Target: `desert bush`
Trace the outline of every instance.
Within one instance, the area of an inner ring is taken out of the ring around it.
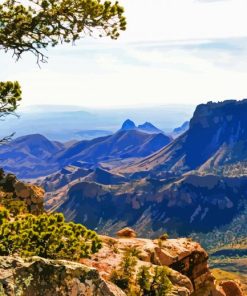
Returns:
[[[64,259],[77,260],[81,258],[89,257],[92,253],[96,253],[101,247],[101,242],[95,232],[88,229],[82,225],[71,222],[65,222],[63,214],[57,213],[55,214],[44,214],[37,216],[29,214],[17,216],[14,221],[8,221],[5,218],[0,226],[0,255],[8,255],[17,254],[24,257],[35,256],[39,256],[52,259]]]
[[[135,258],[139,259],[141,255],[141,250],[137,248],[134,246],[129,246],[131,247],[127,247],[125,250],[125,254],[130,256],[133,257],[137,257]]]
[[[8,211],[5,207],[1,206],[0,207],[0,226],[4,221],[9,220],[10,216],[10,214],[9,209]]]
[[[166,266],[157,266],[153,268],[152,266],[142,266],[137,269],[137,259],[135,255],[127,250],[124,254],[121,262],[118,269],[114,270],[111,275],[111,281],[124,291],[129,296],[165,296],[171,289],[172,285],[168,277],[169,271]]]
[[[111,281],[126,292],[126,293],[130,291],[133,283],[133,280],[136,269],[137,261],[136,257],[125,251],[123,258],[120,264],[119,268],[113,271],[110,277]]]
[[[166,266],[155,266],[154,271],[150,271],[150,268],[146,266],[141,266],[139,269],[137,276],[137,282],[139,286],[139,295],[152,296],[165,296],[171,289],[172,285],[168,277],[169,272]]]

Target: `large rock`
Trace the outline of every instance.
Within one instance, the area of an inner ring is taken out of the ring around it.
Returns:
[[[44,210],[43,206],[44,202],[44,194],[45,194],[44,190],[40,187],[33,185],[28,184],[18,181],[14,184],[14,190],[15,198],[23,201],[27,204],[29,212],[33,214],[39,214],[43,212]]]
[[[117,236],[119,237],[134,238],[137,236],[135,230],[131,229],[133,228],[125,227],[127,228],[124,228],[117,232]]]
[[[224,292],[224,296],[244,296],[243,292],[241,290],[240,286],[235,281],[231,280],[226,280],[228,281],[222,281],[219,285],[219,290]]]
[[[96,269],[77,263],[60,260],[50,260],[37,257],[33,257],[28,262],[18,257],[0,257],[0,296],[15,296],[19,295],[24,296],[127,296],[124,292],[111,283],[104,280],[100,277],[99,273]]]

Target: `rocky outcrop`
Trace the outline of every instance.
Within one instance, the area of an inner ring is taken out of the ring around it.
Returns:
[[[11,174],[5,174],[3,170],[0,170],[0,204],[4,205],[8,209],[16,207],[18,209],[23,206],[28,212],[36,215],[41,214],[44,210],[44,196],[45,192],[41,187],[30,184],[25,183],[18,180],[15,175]]]
[[[23,200],[27,205],[30,213],[35,214],[39,214],[43,212],[44,194],[45,194],[44,190],[40,187],[33,185],[27,184],[19,181],[14,184],[14,190],[16,197],[16,199]]]
[[[145,265],[151,267],[157,265],[169,267],[169,273],[168,277],[173,285],[172,295],[189,296],[187,295],[200,296],[229,296],[232,294],[224,294],[221,288],[216,287],[215,280],[208,267],[208,256],[205,250],[197,243],[185,238],[177,239],[169,239],[164,241],[158,240],[153,240],[137,238],[110,238],[105,236],[101,236],[103,243],[103,247],[98,253],[93,255],[91,259],[83,259],[82,262],[86,265],[96,268],[104,279],[108,280],[112,271],[118,267],[122,259],[122,254],[129,248],[134,248],[139,251],[138,260],[138,266]]]
[[[0,257],[0,296],[15,296],[19,295],[26,296],[103,296],[123,296],[126,294],[117,287],[111,283],[106,281],[101,278],[97,270],[78,263],[62,261],[49,260],[37,257],[33,257],[27,261],[17,257]]]
[[[33,257],[25,260],[18,257],[0,257],[0,295],[3,296],[75,296],[127,296],[124,292],[109,281],[111,274],[114,270],[118,269],[124,254],[127,250],[133,249],[137,250],[137,267],[146,266],[152,269],[156,266],[167,266],[167,275],[173,287],[167,296],[243,296],[240,286],[235,281],[222,281],[218,287],[207,265],[208,255],[202,247],[197,243],[185,238],[177,239],[169,239],[164,241],[158,240],[152,240],[137,238],[112,238],[105,236],[101,236],[103,246],[98,253],[92,255],[92,257],[87,259],[82,259],[80,263],[71,262],[63,260],[50,260],[37,257]]]

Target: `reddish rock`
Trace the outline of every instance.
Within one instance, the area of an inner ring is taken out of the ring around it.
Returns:
[[[241,288],[238,283],[232,280],[228,280],[226,281],[222,281],[219,285],[222,291],[224,292],[225,296],[244,296],[243,292],[242,292]]]
[[[117,236],[120,237],[135,238],[137,236],[135,231],[131,228],[125,227],[127,228],[124,228],[121,230],[117,232]]]

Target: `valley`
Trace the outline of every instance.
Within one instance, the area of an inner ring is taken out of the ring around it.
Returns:
[[[120,129],[113,134],[93,139],[64,143],[49,140],[41,135],[31,135],[15,139],[10,144],[0,147],[0,156],[5,170],[11,169],[19,177],[44,188],[46,192],[45,199],[45,208],[49,213],[60,212],[64,214],[67,221],[79,223],[104,235],[114,236],[116,232],[125,227],[131,227],[143,238],[157,238],[165,232],[172,238],[189,237],[202,244],[210,254],[210,265],[216,278],[238,279],[237,271],[243,275],[246,255],[247,217],[247,176],[245,172],[247,139],[247,123],[245,115],[247,111],[247,101],[228,101],[198,105],[186,131],[187,124],[176,130],[177,136],[167,135],[150,123],[137,126],[129,119],[125,121]],[[246,279],[242,276],[241,281],[245,287]],[[177,134],[185,128],[182,134]]]

